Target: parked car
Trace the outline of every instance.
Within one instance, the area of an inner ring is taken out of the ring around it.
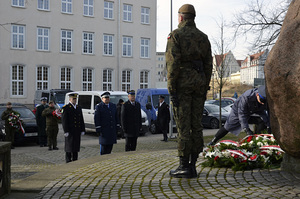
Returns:
[[[99,103],[101,102],[101,94],[107,91],[75,91],[78,95],[77,103],[82,107],[83,116],[86,129],[87,130],[91,130],[95,132],[94,118],[95,106]],[[124,102],[128,100],[128,93],[121,91],[109,91],[110,93],[110,102],[116,104],[120,101],[118,100],[123,98]],[[141,135],[145,135],[148,130],[148,121],[146,113],[141,109],[142,123],[142,130],[140,134]],[[70,93],[66,93],[65,100],[65,104],[69,103],[69,95],[75,92],[68,92]]]
[[[233,104],[236,99],[234,98],[229,98],[225,97],[221,99],[221,107],[225,107],[229,105]],[[217,99],[215,100],[207,100],[206,99],[205,104],[212,104],[220,106],[219,105],[219,100]]]
[[[204,127],[215,129],[219,128],[219,109],[220,107],[216,105],[210,104],[205,104],[204,107],[203,115],[202,119],[202,123]],[[221,116],[222,123],[223,125],[226,121],[228,116],[229,116],[229,112],[222,108],[222,118]]]
[[[17,104],[19,105],[13,104],[12,105],[12,109],[19,113],[20,115],[20,117],[23,121],[23,127],[25,131],[25,135],[21,132],[16,132],[15,135],[15,143],[18,144],[22,143],[26,141],[32,141],[37,143],[38,141],[38,125],[37,127],[35,116],[32,111],[25,106],[23,105]],[[4,131],[5,125],[5,121],[1,120],[0,121],[0,128],[2,132],[0,136],[5,136],[5,129]],[[6,110],[6,106],[2,106],[2,103],[0,106],[0,115]],[[3,139],[3,138],[4,137],[0,138]]]
[[[65,98],[65,94],[69,92],[72,92],[72,90],[66,89],[52,89],[50,90],[37,90],[35,91],[34,102],[35,107],[40,104],[41,104],[41,97],[47,97],[47,102],[48,104],[50,100],[54,101],[56,108],[62,108],[63,104],[64,106]]]
[[[232,108],[233,104],[232,104],[225,106],[226,107],[222,107],[227,111],[230,112]]]

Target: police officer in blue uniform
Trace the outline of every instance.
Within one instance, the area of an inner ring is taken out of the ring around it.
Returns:
[[[244,131],[249,135],[254,135],[253,131],[250,129],[249,124],[256,124],[257,128],[256,133],[261,133],[261,131],[267,128],[268,132],[271,132],[269,120],[269,117],[267,113],[267,101],[265,89],[265,86],[261,86],[258,88],[248,90],[237,99],[232,107],[230,114],[225,123],[224,127],[220,128],[213,139],[208,145],[210,146],[214,145],[229,132],[230,132],[238,136],[242,129]]]
[[[80,150],[81,135],[85,135],[85,126],[81,107],[76,104],[77,98],[78,93],[71,93],[69,96],[69,103],[63,106],[62,111],[62,124],[64,132],[65,140],[65,142],[66,162],[76,161],[78,158],[78,153]]]
[[[96,105],[95,109],[94,120],[96,131],[99,135],[100,153],[100,155],[110,154],[113,148],[113,144],[117,144],[117,129],[119,126],[119,120],[118,118],[116,105],[110,102],[110,93],[108,92],[104,92],[101,96],[102,102]]]

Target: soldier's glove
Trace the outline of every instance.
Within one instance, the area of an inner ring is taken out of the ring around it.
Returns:
[[[69,135],[68,131],[67,133],[64,133],[64,137],[68,137]]]
[[[267,132],[268,134],[272,134],[271,129],[271,127],[267,127]]]
[[[176,94],[172,94],[174,95],[171,95],[171,100],[173,104],[174,107],[178,107],[179,105],[179,101]]]
[[[101,136],[102,134],[101,133],[101,129],[99,128],[97,129],[96,130],[97,136]]]
[[[245,131],[247,135],[254,135],[253,131],[249,128],[244,128],[244,132]]]

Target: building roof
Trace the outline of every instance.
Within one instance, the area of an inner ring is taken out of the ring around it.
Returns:
[[[248,58],[250,57],[250,62],[256,60],[258,60],[260,57],[261,56],[265,53],[265,51],[261,51],[257,53],[252,55],[247,56],[245,60],[241,62],[243,63],[248,62]]]

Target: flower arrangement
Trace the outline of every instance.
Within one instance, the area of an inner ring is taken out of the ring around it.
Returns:
[[[284,151],[280,147],[274,138],[272,134],[256,134],[252,136],[247,136],[240,141],[241,142],[237,142],[230,140],[225,140],[221,141],[214,146],[211,146],[203,150],[203,155],[206,161],[202,163],[202,166],[207,167],[224,167],[231,168],[236,171],[243,170],[248,170],[258,168],[278,168],[282,160]]]
[[[9,114],[8,121],[11,126],[19,131],[21,131],[24,135],[25,133],[25,131],[23,127],[23,122],[21,118],[20,120],[20,114],[12,112],[12,113]]]
[[[52,114],[52,115],[58,119],[61,119],[61,116],[62,114],[59,109],[57,109],[53,111]]]

